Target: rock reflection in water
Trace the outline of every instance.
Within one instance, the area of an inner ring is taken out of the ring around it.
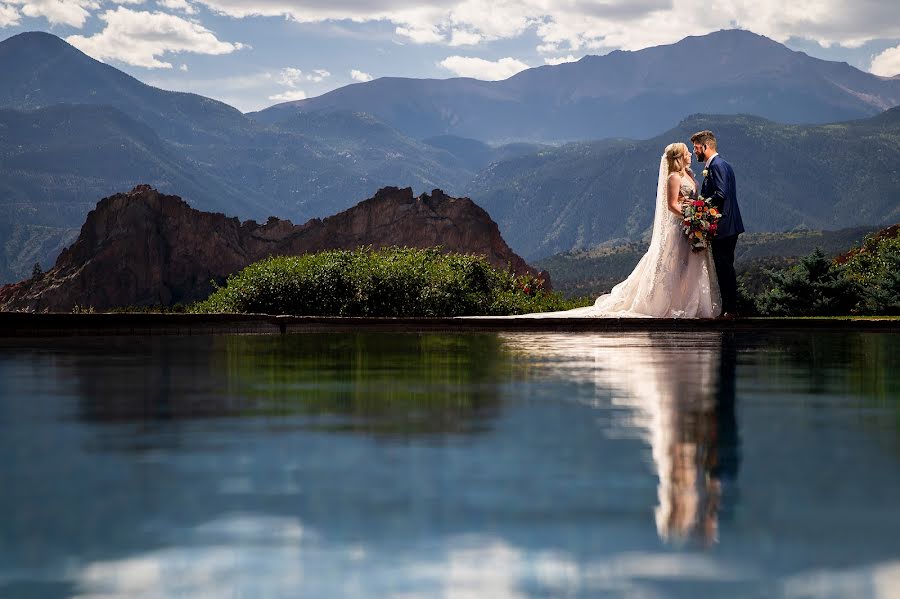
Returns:
[[[739,463],[739,442],[735,408],[736,347],[732,333],[702,333],[673,336],[646,334],[586,334],[504,335],[504,340],[510,351],[527,353],[537,359],[536,367],[546,366],[548,376],[563,376],[574,382],[591,382],[598,388],[593,400],[599,408],[608,408],[606,397],[614,409],[625,409],[629,415],[618,426],[635,431],[650,444],[653,466],[658,476],[658,502],[655,512],[656,527],[660,538],[680,543],[695,540],[707,545],[717,542],[719,513],[723,508],[723,487],[736,481]]]

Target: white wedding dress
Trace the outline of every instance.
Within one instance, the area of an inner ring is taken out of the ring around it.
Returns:
[[[667,160],[663,157],[660,164],[653,230],[649,249],[629,276],[613,288],[610,293],[599,297],[593,306],[558,312],[547,312],[522,315],[517,318],[578,318],[587,317],[630,318],[635,317],[654,318],[713,318],[721,314],[721,296],[710,249],[694,252],[681,228],[681,219],[667,209],[666,184],[668,176]],[[689,199],[697,198],[696,185],[691,177],[683,177],[680,194]]]

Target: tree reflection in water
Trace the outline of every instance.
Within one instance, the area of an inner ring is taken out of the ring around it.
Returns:
[[[552,377],[563,376],[573,382],[592,382],[600,393],[593,394],[598,407],[607,408],[607,401],[627,414],[621,425],[624,430],[636,431],[650,445],[653,465],[658,477],[658,502],[655,512],[656,527],[661,538],[679,543],[695,540],[707,545],[717,542],[719,514],[723,506],[723,486],[736,480],[739,463],[739,440],[735,409],[736,346],[733,335],[726,333],[698,333],[673,336],[646,334],[512,334],[502,336],[508,349],[536,357]]]
[[[322,430],[400,434],[471,432],[482,430],[496,417],[501,401],[497,386],[510,377],[512,364],[501,354],[499,341],[494,335],[400,334],[326,334],[289,335],[280,337],[238,336],[226,338],[229,393],[253,397],[258,401],[257,411],[338,417],[331,420],[322,417],[315,427]]]

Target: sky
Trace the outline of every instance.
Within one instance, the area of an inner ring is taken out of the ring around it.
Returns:
[[[603,55],[615,50],[637,50],[723,29],[748,29],[816,57],[844,62],[881,76],[900,76],[900,8],[895,0],[641,0],[301,0],[0,0],[0,41],[23,31],[45,31],[55,34],[93,57],[160,88],[192,92],[218,99],[247,112],[285,101],[317,96],[344,85],[385,76],[426,78],[471,77],[490,80],[504,79],[526,68],[575,60],[588,54]]]

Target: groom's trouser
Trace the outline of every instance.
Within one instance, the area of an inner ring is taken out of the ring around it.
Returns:
[[[734,265],[734,253],[739,234],[723,238],[714,237],[711,244],[716,271],[722,297],[723,312],[736,312],[737,306],[737,283]]]

